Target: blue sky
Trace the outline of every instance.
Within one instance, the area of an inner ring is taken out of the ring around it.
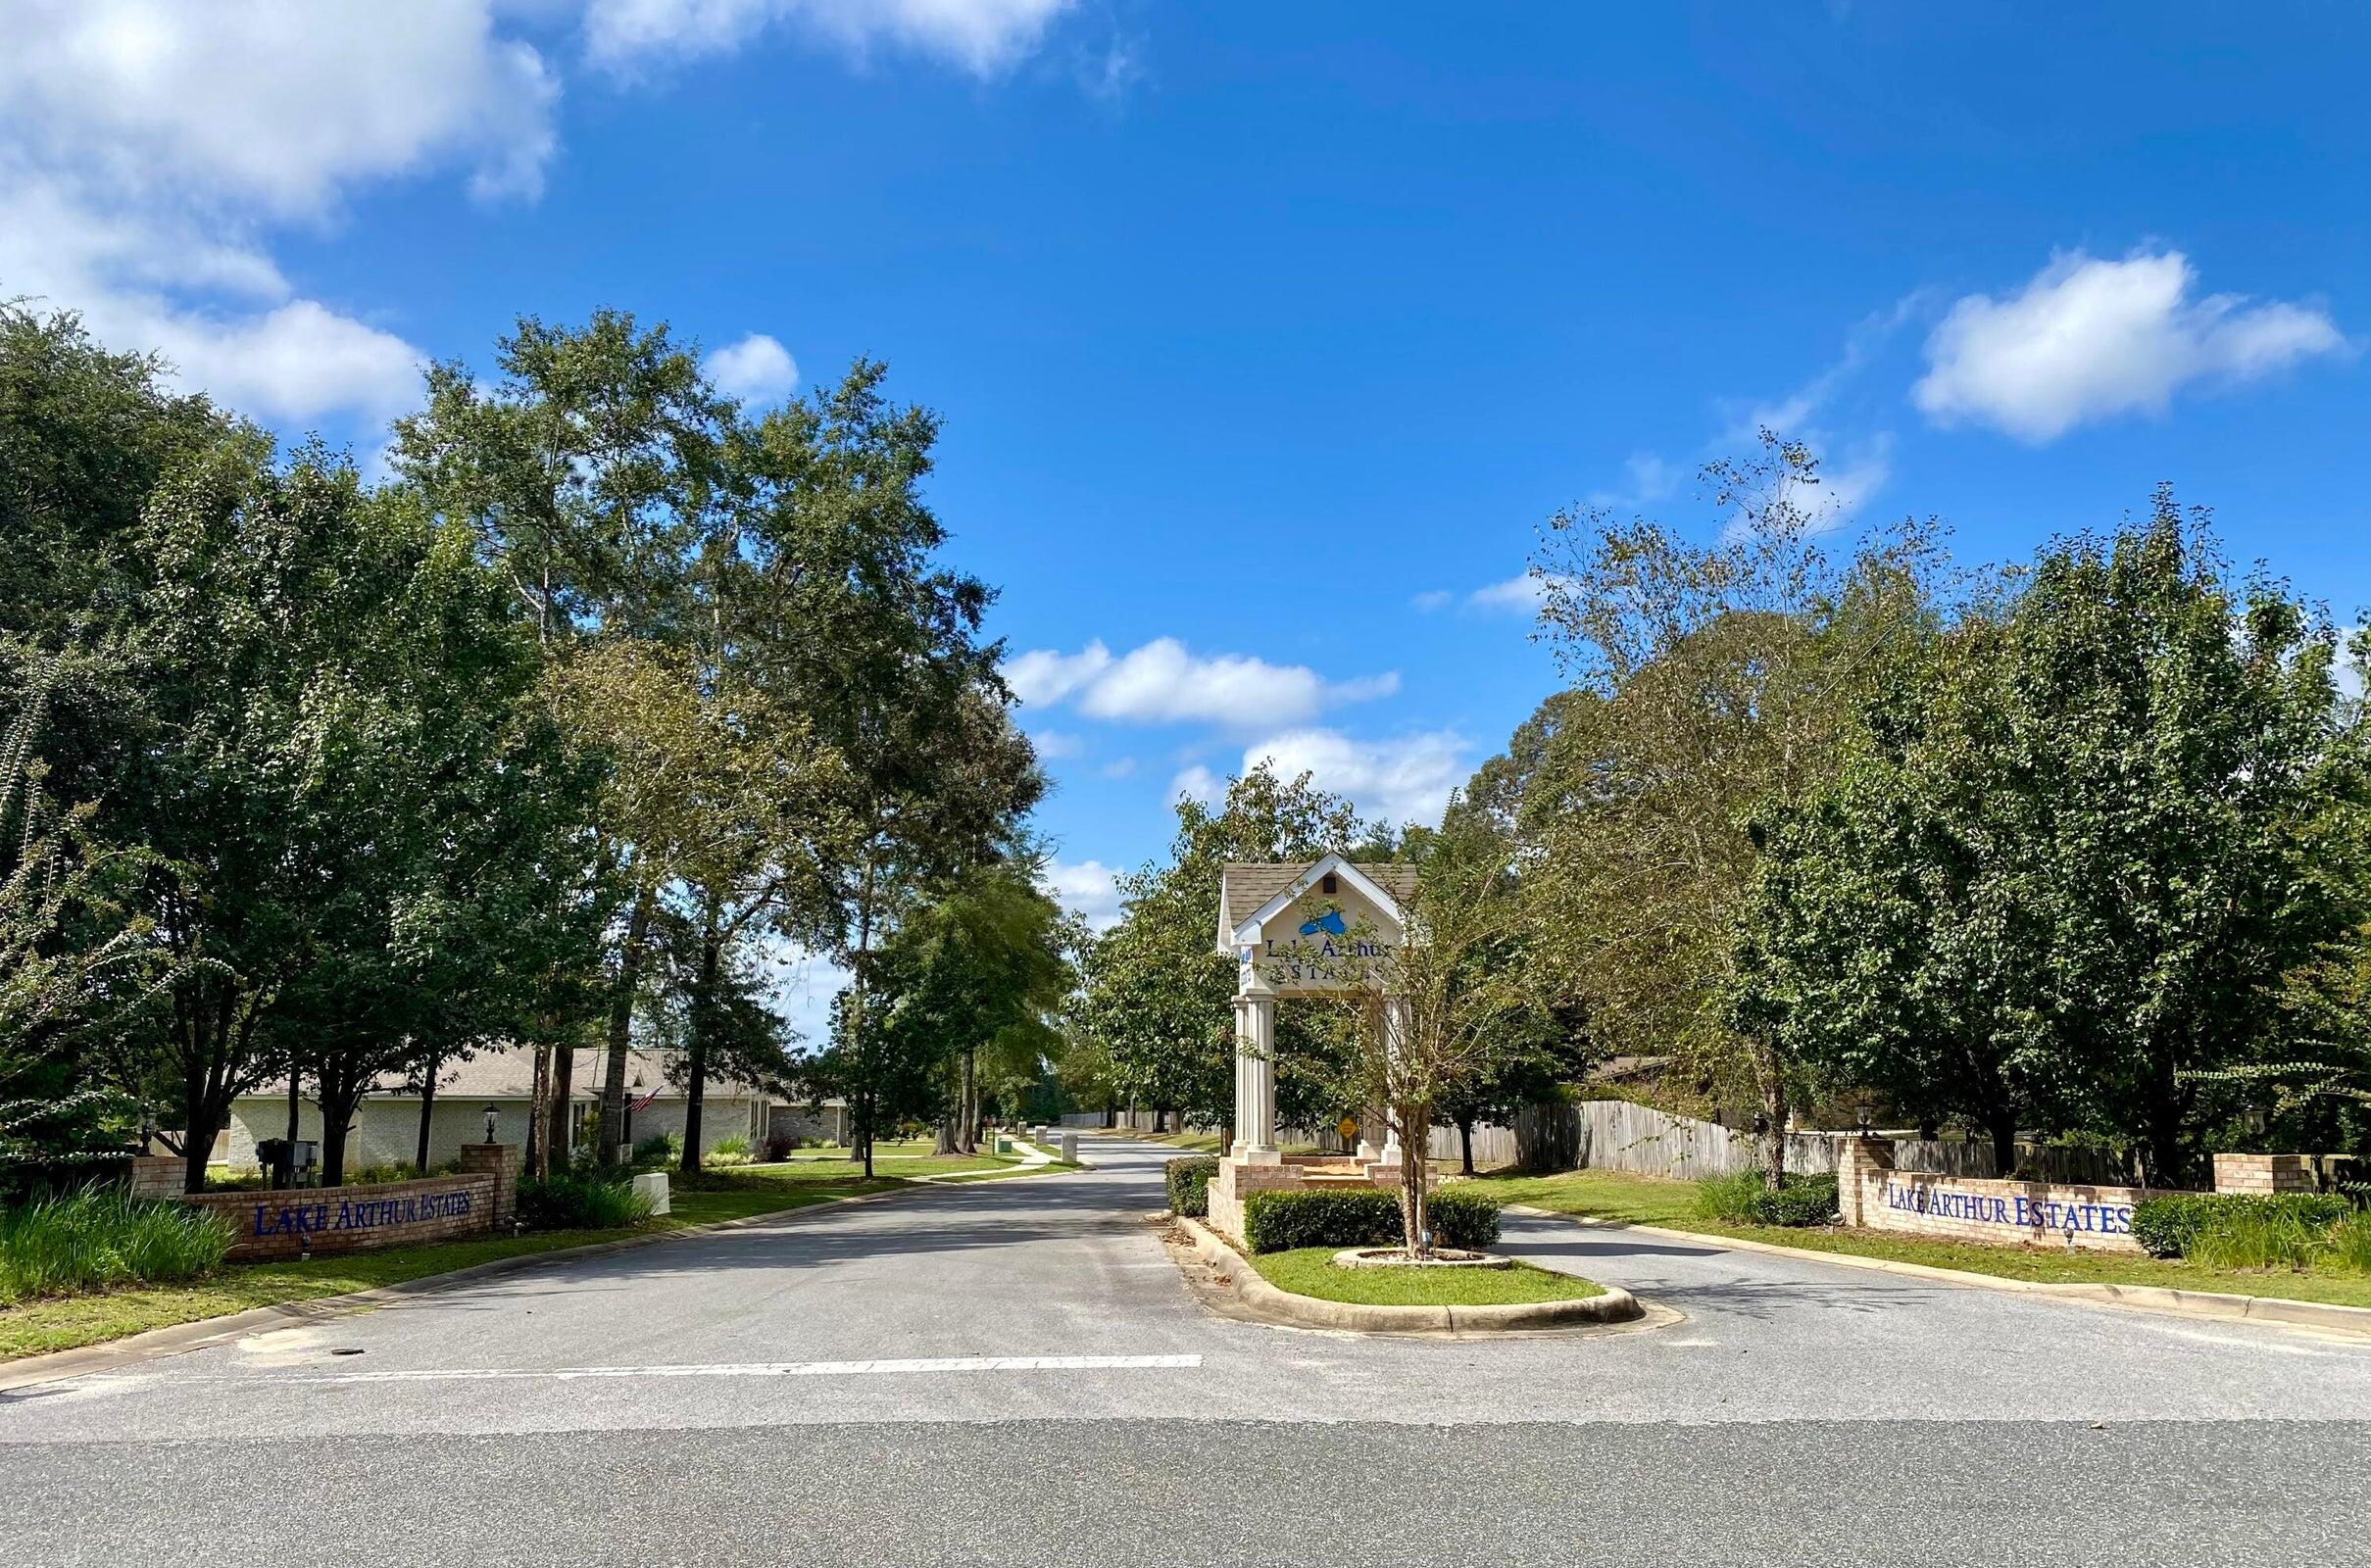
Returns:
[[[0,0],[0,31],[25,44],[0,63],[0,289],[76,307],[123,347],[162,346],[185,375],[290,432],[317,429],[370,457],[427,356],[477,359],[520,312],[568,320],[610,304],[673,322],[758,399],[828,379],[859,354],[888,360],[895,391],[947,418],[934,496],[963,564],[1004,589],[994,618],[1059,787],[1043,814],[1071,896],[1104,910],[1103,874],[1160,852],[1170,800],[1270,753],[1388,814],[1425,814],[1556,683],[1515,579],[1542,520],[1590,497],[1700,523],[1690,474],[1766,419],[1817,445],[1852,518],[1939,514],[1969,561],[2022,556],[2052,531],[2112,521],[2163,478],[2216,509],[2228,541],[2351,616],[2370,592],[2360,466],[2371,335],[2370,13],[2339,6],[2133,7],[1178,5],[1137,0],[464,0],[403,8]]]

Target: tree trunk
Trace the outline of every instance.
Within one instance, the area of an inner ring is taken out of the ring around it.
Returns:
[[[1422,1115],[1404,1113],[1399,1116],[1402,1152],[1401,1202],[1407,1250],[1411,1257],[1425,1255],[1428,1250],[1426,1190],[1429,1174],[1429,1164],[1424,1144],[1410,1133],[1409,1126],[1430,1127],[1429,1106]]]
[[[320,1089],[320,1103],[322,1119],[321,1185],[331,1187],[343,1185],[350,1129],[361,1095],[359,1089],[332,1083],[325,1075]]]
[[[545,1134],[547,1114],[550,1051],[549,1046],[537,1045],[532,1050],[529,1106],[526,1121],[526,1140],[524,1166],[526,1173],[538,1180],[547,1179],[550,1173],[549,1141]]]
[[[1996,1169],[1996,1178],[2003,1180],[2011,1179],[2017,1167],[2017,1119],[2013,1110],[1997,1111],[1989,1120]]]
[[[960,1152],[967,1155],[975,1154],[978,1149],[977,1132],[978,1110],[975,1049],[967,1046],[963,1054],[960,1067],[960,1111],[961,1119]]]
[[[722,938],[718,928],[718,912],[712,898],[707,906],[692,1013],[691,1047],[688,1059],[683,1148],[678,1166],[686,1174],[696,1174],[701,1168],[701,1142],[707,1063],[719,1015],[717,994],[720,978]]]
[[[1754,1040],[1749,1046],[1763,1118],[1762,1149],[1765,1188],[1774,1193],[1782,1187],[1785,1168],[1788,1105],[1787,1086],[1777,1053],[1766,1041]]]
[[[1466,1114],[1458,1117],[1457,1123],[1460,1141],[1460,1173],[1470,1177],[1475,1174],[1473,1154],[1473,1115]]]
[[[637,890],[620,952],[617,990],[612,998],[606,1044],[607,1055],[600,1123],[600,1147],[596,1152],[599,1162],[606,1167],[618,1162],[618,1146],[625,1137],[626,1069],[633,1008],[655,899],[655,890],[645,885]]]
[[[565,1170],[569,1163],[572,1111],[573,1047],[557,1045],[550,1048],[551,1065],[548,1079],[544,1136],[550,1161]]]
[[[430,1057],[424,1070],[418,1127],[415,1164],[417,1172],[423,1177],[427,1174],[430,1154],[432,1111],[442,1056],[438,1054]]]
[[[1167,1132],[1165,1107],[1158,1105],[1154,1109],[1154,1123],[1152,1129],[1153,1134],[1160,1135]]]

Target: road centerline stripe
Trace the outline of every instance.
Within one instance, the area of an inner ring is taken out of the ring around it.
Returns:
[[[1189,1370],[1201,1367],[1202,1355],[1190,1354],[979,1356],[925,1357],[753,1363],[714,1363],[531,1368],[435,1368],[319,1373],[214,1375],[163,1380],[152,1373],[119,1378],[104,1375],[87,1380],[85,1386],[102,1387],[114,1383],[206,1383],[256,1388],[528,1380],[577,1381],[645,1378],[765,1378],[925,1375],[1100,1370]]]

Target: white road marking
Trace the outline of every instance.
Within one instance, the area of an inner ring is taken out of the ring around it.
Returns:
[[[1194,1369],[1203,1363],[1200,1354],[1155,1354],[1151,1355],[1063,1355],[914,1358],[764,1363],[675,1364],[552,1368],[469,1368],[365,1371],[285,1376],[202,1377],[171,1380],[176,1384],[199,1382],[277,1387],[527,1380],[544,1379],[563,1381],[642,1378],[766,1378],[1101,1370]],[[97,1377],[92,1383],[116,1381]]]

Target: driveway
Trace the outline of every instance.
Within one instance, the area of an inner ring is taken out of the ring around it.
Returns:
[[[520,1563],[826,1560],[971,1563],[1568,1563],[1581,1556],[1756,1564],[1852,1555],[1869,1563],[2371,1560],[2371,1347],[2276,1327],[2214,1324],[2014,1296],[1537,1219],[1509,1219],[1509,1250],[1629,1289],[1661,1311],[1651,1325],[1584,1335],[1483,1341],[1359,1339],[1221,1317],[1189,1291],[1145,1215],[1160,1205],[1160,1145],[1090,1142],[1093,1172],[917,1192],[492,1279],[353,1316],[0,1396],[0,1560],[113,1563],[169,1550],[195,1560],[446,1563],[470,1553]]]

